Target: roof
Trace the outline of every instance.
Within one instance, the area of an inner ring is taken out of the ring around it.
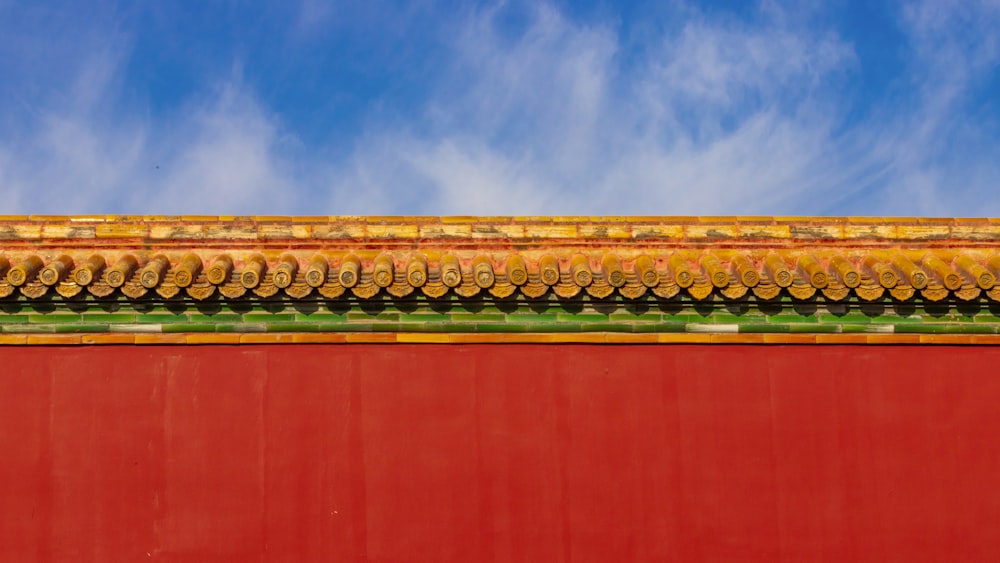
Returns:
[[[424,308],[453,299],[566,304],[575,299],[594,306],[604,303],[700,303],[721,309],[738,303],[757,310],[770,304],[835,306],[839,304],[984,304],[989,314],[1000,300],[1000,219],[725,217],[413,217],[22,216],[0,218],[0,303],[45,303],[52,313],[113,303],[134,308],[149,304],[217,303],[220,308],[261,307],[276,301],[342,303],[360,311],[363,302],[396,303],[422,301]],[[0,331],[7,332],[17,322],[0,314]]]

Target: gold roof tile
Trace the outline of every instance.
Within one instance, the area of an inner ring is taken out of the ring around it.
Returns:
[[[736,299],[750,289],[759,297],[774,297],[784,290],[797,299],[821,291],[825,299],[838,300],[853,294],[865,300],[881,297],[886,288],[898,299],[915,294],[932,301],[948,297],[1000,299],[1000,292],[993,291],[1000,267],[1000,222],[990,219],[949,219],[858,217],[424,217],[9,216],[0,218],[0,261],[5,268],[0,297],[18,294],[37,299],[51,290],[67,296],[85,291],[101,297],[119,291],[133,299],[180,294],[203,300],[218,290],[225,299],[248,299],[285,292],[293,300],[316,294],[370,299],[385,291],[397,297],[417,291],[433,297],[452,291],[467,297],[481,290],[502,297],[518,290],[531,299],[551,290],[562,297],[584,292],[599,298],[617,293],[631,300],[650,291],[664,297],[683,291],[693,299]],[[321,255],[329,273],[310,266]],[[378,283],[373,282],[377,263],[382,269]]]

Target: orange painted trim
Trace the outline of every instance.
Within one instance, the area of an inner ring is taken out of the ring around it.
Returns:
[[[604,332],[580,333],[435,333],[389,332],[366,333],[327,332],[323,333],[175,333],[163,334],[141,333],[111,333],[0,335],[0,346],[51,345],[112,345],[133,344],[138,345],[183,344],[190,345],[217,344],[234,345],[240,344],[383,343],[463,344],[468,343],[507,344],[541,343],[560,344],[762,344],[777,344],[836,345],[840,344],[971,345],[1000,346],[1000,335],[928,334],[780,334],[683,333],[643,334]]]

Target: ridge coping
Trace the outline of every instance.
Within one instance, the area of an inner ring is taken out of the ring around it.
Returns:
[[[502,240],[539,242],[606,241],[617,244],[645,241],[697,241],[708,244],[749,243],[756,241],[781,241],[788,243],[846,244],[850,241],[870,241],[881,244],[900,242],[938,246],[953,241],[987,242],[1000,240],[1000,218],[836,217],[734,216],[443,216],[332,216],[90,215],[70,216],[48,215],[0,216],[0,242],[17,243],[66,242],[142,240],[200,244],[216,241],[353,241],[380,242],[396,240],[415,242]]]

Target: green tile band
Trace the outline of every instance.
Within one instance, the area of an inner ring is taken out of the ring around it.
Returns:
[[[207,302],[68,299],[30,300],[12,297],[0,303],[0,333],[31,334],[110,332],[394,332],[521,333],[526,332],[695,333],[894,333],[917,334],[1000,334],[1000,305],[982,300],[954,303],[885,300],[873,303],[855,301],[794,303],[786,299],[763,302],[751,300],[697,302],[648,296],[632,301],[620,297],[603,300],[584,297],[563,300],[550,295],[537,299],[461,299],[451,295],[438,300],[423,297],[397,300],[387,299],[366,303],[364,307],[350,301],[285,302],[262,299],[231,303],[221,300]]]

